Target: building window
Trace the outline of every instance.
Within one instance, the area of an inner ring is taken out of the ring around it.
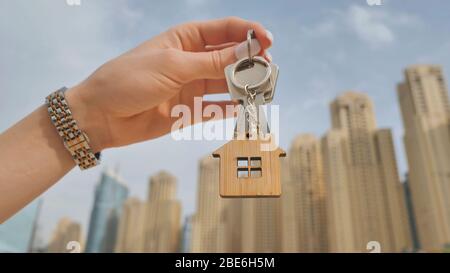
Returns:
[[[262,177],[262,162],[261,157],[237,157],[237,177],[240,178],[258,178]]]

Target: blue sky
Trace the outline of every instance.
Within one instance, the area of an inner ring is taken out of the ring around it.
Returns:
[[[322,136],[330,126],[328,103],[344,90],[354,90],[368,93],[374,101],[378,126],[393,128],[400,173],[407,170],[402,140],[403,128],[396,96],[396,86],[403,78],[403,69],[410,64],[423,63],[442,64],[448,80],[450,68],[450,18],[448,14],[450,2],[445,0],[384,0],[382,6],[368,6],[365,0],[317,1],[233,1],[203,0],[165,1],[81,0],[81,6],[68,6],[65,0],[0,0],[0,131],[4,130],[43,103],[43,98],[51,91],[64,85],[71,86],[82,80],[100,65],[126,50],[176,24],[191,20],[203,20],[233,15],[260,22],[274,34],[275,39],[271,54],[280,71],[274,104],[280,104],[281,127],[280,138],[282,148],[288,149],[293,138],[299,133],[311,133]],[[196,183],[199,159],[224,143],[217,141],[175,142],[168,136],[156,140],[103,152],[103,166],[87,172],[72,171],[44,195],[44,205],[40,223],[43,237],[47,238],[59,218],[68,216],[82,223],[86,229],[93,200],[94,188],[104,167],[119,165],[121,175],[127,183],[133,196],[145,198],[149,176],[164,168],[179,178],[178,195],[182,201],[184,215],[195,211]]]

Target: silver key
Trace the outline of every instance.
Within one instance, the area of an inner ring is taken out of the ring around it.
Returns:
[[[264,103],[270,103],[273,99],[279,70],[278,66],[272,63],[268,63],[263,57],[256,56],[252,57],[253,61],[253,65],[250,63],[249,58],[242,59],[235,63],[230,65],[225,68],[225,73],[230,93],[233,99],[240,100],[248,96],[244,86],[248,85],[248,90],[257,92],[257,94],[264,93]]]
[[[255,137],[261,134],[268,134],[269,130],[265,114],[261,106],[265,104],[269,103],[273,100],[279,69],[277,65],[268,62],[262,57],[250,55],[250,45],[252,37],[254,37],[254,33],[251,29],[247,36],[247,44],[249,51],[249,57],[239,60],[235,63],[230,65],[225,68],[225,74],[230,93],[232,98],[239,101],[245,111],[239,113],[237,124],[235,130],[235,136],[240,137]]]

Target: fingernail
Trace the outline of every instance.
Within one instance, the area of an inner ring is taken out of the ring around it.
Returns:
[[[237,59],[247,58],[248,57],[248,53],[247,42],[245,41],[241,43],[235,48],[235,55]],[[259,41],[256,39],[252,39],[251,42],[250,50],[252,55],[256,55],[261,51],[261,47]]]
[[[270,62],[272,62],[272,56],[270,52],[266,51],[265,53],[266,59]]]
[[[268,30],[266,30],[266,34],[267,40],[268,38],[271,42],[272,43],[274,38],[272,33]]]

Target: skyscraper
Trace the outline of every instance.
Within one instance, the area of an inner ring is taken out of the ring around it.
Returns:
[[[95,191],[95,199],[91,214],[87,241],[86,252],[113,252],[115,245],[119,219],[122,212],[122,206],[128,195],[128,190],[123,181],[118,175],[117,173],[111,170],[107,170],[102,173],[100,182],[97,185]]]
[[[219,161],[210,156],[207,156],[201,159],[199,169],[199,176],[197,190],[197,208],[196,213],[193,217],[191,252],[224,252],[228,250],[225,244],[230,243],[225,237],[225,224],[225,211],[227,202],[232,200],[221,198],[219,194]]]
[[[53,234],[47,250],[48,252],[53,253],[65,253],[71,251],[68,248],[68,244],[73,241],[78,243],[80,247],[80,251],[82,251],[83,245],[82,238],[82,234],[81,227],[79,223],[74,222],[68,218],[62,218],[58,223],[56,228]]]
[[[144,230],[146,217],[146,203],[142,201],[137,198],[130,198],[125,201],[122,214],[119,221],[119,225],[115,249],[115,252],[122,253],[134,253],[143,251],[144,234]]]
[[[180,243],[181,244],[180,248],[180,252],[185,253],[189,253],[191,252],[192,232],[192,216],[187,216],[185,219],[182,230],[181,238]]]
[[[407,205],[403,186],[400,182],[400,178],[398,172],[395,155],[395,151],[392,134],[390,129],[378,129],[374,135],[377,163],[379,171],[379,178],[382,188],[382,194],[386,205],[385,210],[388,229],[388,241],[391,243],[386,246],[384,251],[410,251],[413,249],[413,245],[408,217]]]
[[[421,247],[425,250],[432,251],[441,251],[446,244],[450,244],[450,106],[447,87],[444,78],[441,67],[434,65],[418,65],[409,67],[405,71],[405,82],[398,84],[398,96],[404,124],[404,142],[407,154],[409,169],[409,181],[418,233]]]
[[[0,252],[23,253],[29,251],[35,228],[36,223],[36,219],[40,205],[40,200],[35,200],[17,213],[5,222],[0,225]]]
[[[281,172],[282,194],[280,198],[281,206],[281,236],[282,240],[281,244],[281,251],[289,253],[299,252],[298,231],[298,226],[295,220],[297,217],[298,211],[295,210],[294,207],[297,201],[297,197],[293,190],[294,186],[291,182],[289,163],[291,152],[289,152],[287,157],[281,158],[280,166]]]
[[[406,178],[403,184],[405,197],[406,205],[408,213],[409,225],[410,225],[411,235],[413,246],[413,251],[417,251],[421,249],[417,232],[417,226],[415,216],[411,194],[409,183],[408,174],[406,174]]]
[[[294,141],[290,150],[288,159],[289,163],[290,185],[289,192],[284,191],[286,195],[292,195],[293,204],[285,210],[292,210],[296,212],[291,219],[284,224],[293,225],[292,230],[294,234],[282,234],[290,239],[297,238],[296,247],[291,251],[298,252],[327,252],[328,248],[326,205],[325,201],[326,195],[323,174],[323,170],[320,143],[313,135],[305,134],[297,137]]]
[[[176,198],[176,178],[167,172],[161,171],[150,178],[150,184],[147,204],[146,205],[146,221],[144,229],[144,252],[179,252],[180,227],[181,207],[180,203]]]
[[[326,200],[327,219],[328,241],[328,248],[330,252],[352,252],[356,251],[354,233],[353,231],[354,227],[351,210],[352,204],[350,198],[351,193],[350,188],[349,173],[350,171],[346,162],[348,162],[348,149],[346,148],[345,133],[339,130],[330,130],[322,139],[321,143],[324,171],[324,176],[326,183],[326,191],[327,195]]]
[[[242,214],[241,218],[242,224],[242,252],[249,253],[258,252],[256,253],[269,252],[281,252],[282,248],[281,206],[281,202],[280,198],[248,198],[242,200]]]
[[[353,92],[346,92],[331,103],[332,130],[322,139],[327,192],[330,203],[337,207],[329,208],[330,252],[355,251],[366,251],[367,242],[378,241],[381,245],[383,252],[400,251],[411,248],[404,197],[397,170],[391,134],[388,129],[377,130],[372,102],[366,94]],[[348,201],[338,204],[347,198]]]

